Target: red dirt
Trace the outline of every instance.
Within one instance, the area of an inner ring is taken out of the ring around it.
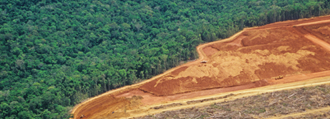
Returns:
[[[129,102],[129,101],[123,97],[119,98],[115,98],[115,97],[111,95],[106,95],[108,96],[103,96],[94,100],[93,101],[93,105],[83,105],[81,106],[78,114],[75,114],[75,117],[81,117],[81,115],[84,115],[84,118],[95,118],[92,116],[97,115],[101,115],[97,113],[103,112],[101,111],[103,110],[107,110],[108,112],[109,113],[119,109],[123,108],[130,103]],[[106,114],[101,114],[104,115],[108,115]]]
[[[310,33],[319,38],[328,43],[330,43],[330,25],[328,24],[318,24],[320,25],[310,26],[304,26],[302,27]]]
[[[204,48],[203,51],[209,51],[210,48],[219,50],[211,55],[206,54],[209,62],[202,64],[194,64],[187,67],[179,73],[176,72],[177,75],[165,75],[157,79],[145,84],[138,89],[140,89],[158,96],[163,96],[189,92],[193,91],[242,85],[265,79],[275,78],[274,77],[317,72],[330,70],[330,55],[328,52],[330,50],[330,45],[310,34],[305,34],[300,27],[286,27],[282,28],[277,28],[262,30],[250,30],[244,32],[234,40],[231,42],[227,42],[214,44],[209,47]],[[321,49],[318,45],[322,46]],[[324,50],[323,48],[329,48]]]
[[[226,92],[276,84],[292,82],[319,77],[330,76],[330,46],[326,40],[329,36],[328,32],[321,31],[327,28],[317,25],[330,26],[329,16],[317,18],[280,22],[258,27],[247,29],[226,40],[204,44],[197,47],[200,58],[196,61],[187,63],[169,70],[164,73],[144,82],[105,93],[76,106],[72,112],[76,118],[83,114],[87,118],[110,118],[127,117],[126,111],[119,111],[129,109],[137,109],[141,106],[151,105],[171,101],[182,99],[186,99]],[[276,80],[274,79],[283,75],[282,79]],[[200,63],[205,59],[208,63]],[[137,98],[133,96],[140,96],[143,98]],[[108,94],[115,95],[110,97]],[[113,111],[119,112],[112,114]]]
[[[167,96],[156,96],[149,93],[147,93],[137,89],[137,90],[130,91],[130,92],[119,95],[116,97],[131,97],[137,95],[141,96],[144,98],[141,100],[141,104],[146,105],[156,104],[161,102],[165,102],[183,99],[187,99],[196,97],[200,96],[204,96],[216,94],[226,92],[240,90],[248,88],[252,88],[257,87],[262,85],[263,84],[259,83],[255,82],[257,83],[251,83],[243,85],[232,87],[222,88],[218,88],[206,90],[193,91],[193,92],[179,94]]]
[[[217,51],[218,53],[218,50],[211,47],[206,47],[203,49],[203,53],[204,52],[206,56],[210,56],[216,53]]]
[[[181,72],[187,69],[189,67],[185,66],[183,67],[181,67],[176,70],[170,73],[173,75],[177,75]]]

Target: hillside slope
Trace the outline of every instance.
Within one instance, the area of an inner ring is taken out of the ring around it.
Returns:
[[[207,100],[221,100],[234,97],[229,94],[232,91],[237,92],[251,90],[246,94],[238,94],[238,96],[249,95],[257,95],[260,91],[257,87],[264,88],[266,92],[270,91],[270,87],[284,86],[283,90],[298,86],[305,86],[306,80],[321,77],[325,77],[330,75],[329,63],[330,53],[330,45],[316,36],[312,32],[308,32],[306,29],[312,26],[316,26],[323,24],[322,26],[330,26],[329,16],[281,22],[271,24],[259,27],[249,28],[242,31],[227,39],[200,45],[197,49],[200,56],[198,60],[187,63],[169,70],[162,74],[140,83],[111,91],[90,99],[76,106],[72,112],[76,119],[81,115],[87,118],[119,118],[141,116],[151,113],[159,112],[170,109],[178,109],[196,105],[205,101],[201,101],[196,104],[190,101],[199,98]],[[328,80],[315,80],[315,83],[327,81]],[[223,95],[222,92],[228,95],[214,97],[214,95]],[[301,80],[300,84],[290,84]],[[319,29],[317,26],[312,29]],[[291,83],[286,85],[285,83]]]

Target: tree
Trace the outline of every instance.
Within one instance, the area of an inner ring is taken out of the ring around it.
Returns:
[[[168,55],[163,54],[163,55],[160,56],[160,57],[163,62],[163,65],[165,71],[166,69],[167,64],[166,66]]]

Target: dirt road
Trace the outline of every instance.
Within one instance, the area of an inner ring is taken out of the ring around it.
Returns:
[[[295,85],[287,85],[281,83],[289,83],[313,78],[329,76],[330,74],[329,64],[330,58],[330,45],[311,33],[304,31],[301,32],[301,27],[311,25],[328,23],[330,16],[323,17],[275,23],[259,27],[245,29],[229,38],[224,40],[204,44],[200,45],[196,48],[200,58],[195,61],[187,63],[171,69],[146,81],[140,83],[110,91],[90,99],[75,106],[71,113],[78,119],[82,115],[86,118],[123,118],[141,116],[166,110],[176,109],[205,104],[203,103],[196,103],[196,105],[186,104],[194,99],[207,99],[215,101],[224,100],[230,98],[219,98],[219,97],[229,95],[232,91],[236,91],[237,97],[257,94],[261,91],[270,91],[266,85],[279,87],[288,86],[282,89],[292,88]],[[164,109],[156,106],[167,105]],[[200,62],[204,60],[209,61],[204,64]],[[212,74],[212,72],[220,72],[216,74]],[[192,74],[187,72],[193,72],[198,71]],[[218,97],[219,99],[209,99]],[[153,109],[156,107],[162,109]],[[317,47],[322,46],[324,49]],[[318,80],[314,80],[316,84]],[[305,86],[301,84],[297,86]],[[229,60],[222,60],[227,58]],[[222,74],[221,72],[228,72]],[[319,81],[324,83],[326,81]],[[203,77],[199,76],[206,75]]]

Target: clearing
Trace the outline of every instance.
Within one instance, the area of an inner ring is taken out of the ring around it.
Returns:
[[[256,89],[263,87],[269,91],[266,87],[273,86],[279,87],[285,83],[289,83],[283,89],[287,89],[292,87],[294,82],[300,81],[305,82],[309,79],[330,76],[330,15],[322,17],[280,22],[274,23],[259,27],[247,28],[227,39],[200,45],[197,48],[200,58],[196,60],[171,69],[159,75],[140,83],[110,91],[98,96],[92,98],[76,106],[72,111],[75,118],[78,119],[84,114],[84,118],[123,118],[143,116],[168,110],[187,108],[193,106],[205,105],[204,101],[217,101],[226,100],[234,97],[238,98],[243,95],[249,96],[258,94],[261,91]],[[248,90],[252,90],[248,93],[240,93]],[[202,101],[190,101],[196,99],[202,99]],[[322,80],[313,80],[317,82]],[[233,91],[237,91],[234,95]]]

